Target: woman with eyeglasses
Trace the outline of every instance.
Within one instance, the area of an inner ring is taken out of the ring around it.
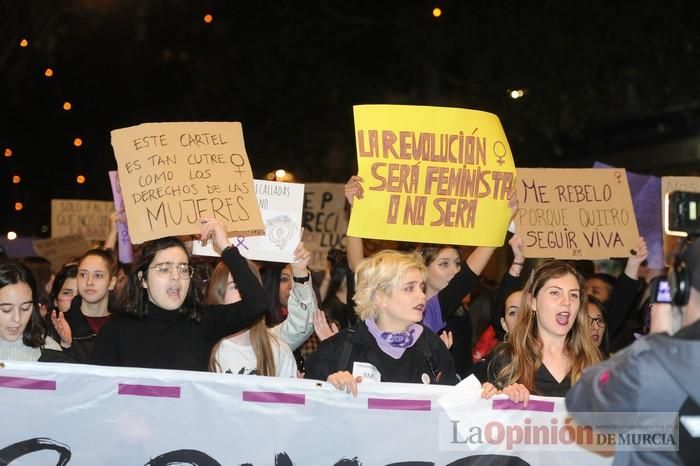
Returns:
[[[609,355],[609,337],[606,328],[605,307],[603,303],[593,295],[588,295],[588,299],[587,312],[591,338],[592,340],[599,349],[603,358],[607,358]]]
[[[140,258],[134,265],[123,294],[122,313],[116,315],[105,325],[97,339],[92,357],[92,363],[103,365],[185,370],[207,371],[211,351],[217,341],[250,326],[264,314],[267,308],[265,292],[236,248],[230,244],[224,227],[214,219],[201,219],[201,238],[205,242],[211,238],[222,253],[222,259],[236,280],[241,298],[237,303],[204,306],[199,277],[194,272],[187,249],[180,239],[171,236],[144,243]]]

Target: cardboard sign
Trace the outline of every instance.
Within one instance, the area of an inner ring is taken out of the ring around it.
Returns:
[[[133,250],[128,231],[127,223],[118,222],[117,226],[118,256],[119,261],[123,263],[133,263]],[[116,211],[120,211],[124,210],[124,203],[119,180],[118,171],[114,170],[108,172]]]
[[[700,177],[661,177],[661,193],[662,221],[667,215],[666,194],[676,191],[700,192]],[[665,264],[670,267],[673,262],[673,254],[678,244],[683,238],[676,236],[667,235],[664,231],[663,236],[663,241]]]
[[[65,199],[51,199],[51,237],[55,238],[79,233],[89,240],[102,241],[109,235],[110,226],[110,216],[114,209],[114,203],[109,201]]]
[[[228,232],[240,237],[263,233],[263,226],[253,190],[252,170],[245,150],[241,125],[237,122],[182,122],[176,123],[150,123],[111,131],[112,143],[117,161],[124,201],[129,222],[129,233],[134,244],[166,236],[195,234],[201,231],[200,218],[215,218],[225,226]]]
[[[628,257],[636,247],[639,235],[635,215],[624,169],[529,169],[519,168],[518,172],[517,191],[520,206],[515,219],[516,230],[524,239],[526,256],[538,258],[577,259],[599,259],[615,257]]]
[[[358,167],[358,174],[364,181],[364,198],[355,200],[347,235],[369,238],[465,245],[499,246],[503,244],[510,214],[507,197],[514,183],[514,164],[509,146],[497,115],[479,111],[449,108],[383,105],[354,106]]]
[[[325,270],[327,254],[330,249],[346,249],[347,215],[345,209],[346,201],[344,191],[344,184],[336,183],[310,183],[305,185],[303,222],[304,232],[304,242],[306,249],[310,251],[312,256],[309,266],[312,270]]]
[[[265,236],[231,237],[230,242],[237,247],[242,256],[252,260],[258,260],[287,263],[294,262],[293,253],[301,238],[302,211],[304,195],[304,185],[300,184],[259,180],[254,180],[254,190],[265,226]],[[201,241],[197,240],[193,242],[192,254],[196,255],[219,256],[220,252],[210,243],[203,247]]]
[[[637,174],[627,171],[627,178],[633,202],[634,209],[640,234],[645,238],[648,250],[647,266],[651,269],[664,269],[663,239],[662,238],[663,228],[662,224],[660,195],[661,187],[661,179],[657,176]],[[616,168],[599,162],[595,162],[594,168]]]
[[[62,237],[33,241],[33,245],[34,249],[38,255],[47,258],[51,263],[54,271],[58,271],[64,264],[74,260],[82,255],[89,250],[91,246],[87,239],[79,233]]]

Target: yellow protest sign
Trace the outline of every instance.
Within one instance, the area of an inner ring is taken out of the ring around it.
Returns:
[[[241,124],[237,122],[178,122],[174,123],[150,123],[111,131],[112,143],[117,161],[120,182],[129,224],[128,228],[131,241],[135,244],[165,236],[197,234],[201,228],[198,218],[214,218],[220,221],[231,235],[245,236],[263,234],[264,228],[253,187],[253,175],[244,144]]]
[[[369,238],[464,245],[499,246],[503,244],[510,214],[507,204],[508,193],[513,185],[515,171],[512,154],[498,117],[486,112],[452,108],[382,105],[363,105],[354,107],[358,169],[358,175],[363,178],[364,198],[355,200],[347,235]]]
[[[636,247],[639,235],[625,169],[535,169],[519,168],[516,186],[519,202],[519,208],[515,218],[516,232],[523,237],[526,257],[569,259],[599,259],[615,257],[628,257]]]

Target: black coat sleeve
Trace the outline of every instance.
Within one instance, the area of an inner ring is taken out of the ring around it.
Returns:
[[[633,279],[622,273],[615,282],[610,297],[604,304],[606,312],[607,331],[610,339],[614,338],[617,333],[620,329],[633,304],[639,289],[639,281]]]
[[[222,253],[222,259],[228,267],[241,295],[241,301],[231,304],[206,306],[206,317],[204,323],[206,327],[206,336],[212,343],[249,327],[265,314],[267,310],[267,297],[264,289],[249,267],[247,262],[235,247],[229,247]]]
[[[119,335],[118,324],[119,316],[113,316],[102,327],[100,333],[94,340],[94,346],[90,355],[90,364],[112,366],[120,366],[121,364],[119,353]]]
[[[463,263],[461,269],[452,279],[447,286],[438,292],[438,299],[440,306],[443,321],[447,321],[457,309],[461,306],[463,298],[476,286],[479,280],[479,276],[470,269],[466,263]]]
[[[341,356],[340,352],[345,344],[347,336],[348,329],[344,329],[339,333],[321,342],[317,350],[310,354],[307,358],[305,364],[306,371],[305,378],[317,380],[326,381],[329,375],[337,372],[337,367]]]
[[[421,338],[428,338],[428,344],[431,349],[431,353],[435,359],[437,366],[435,369],[439,376],[437,383],[441,385],[454,385],[458,383],[459,379],[457,375],[453,356],[452,355],[441,340],[426,328]]]

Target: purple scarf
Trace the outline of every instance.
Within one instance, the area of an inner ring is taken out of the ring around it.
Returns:
[[[408,328],[408,332],[399,332],[395,333],[389,332],[385,332],[379,329],[373,319],[368,319],[364,321],[369,331],[375,339],[380,349],[386,354],[395,359],[401,358],[406,348],[412,347],[417,340],[421,336],[423,329],[422,325],[417,324],[411,324]]]

